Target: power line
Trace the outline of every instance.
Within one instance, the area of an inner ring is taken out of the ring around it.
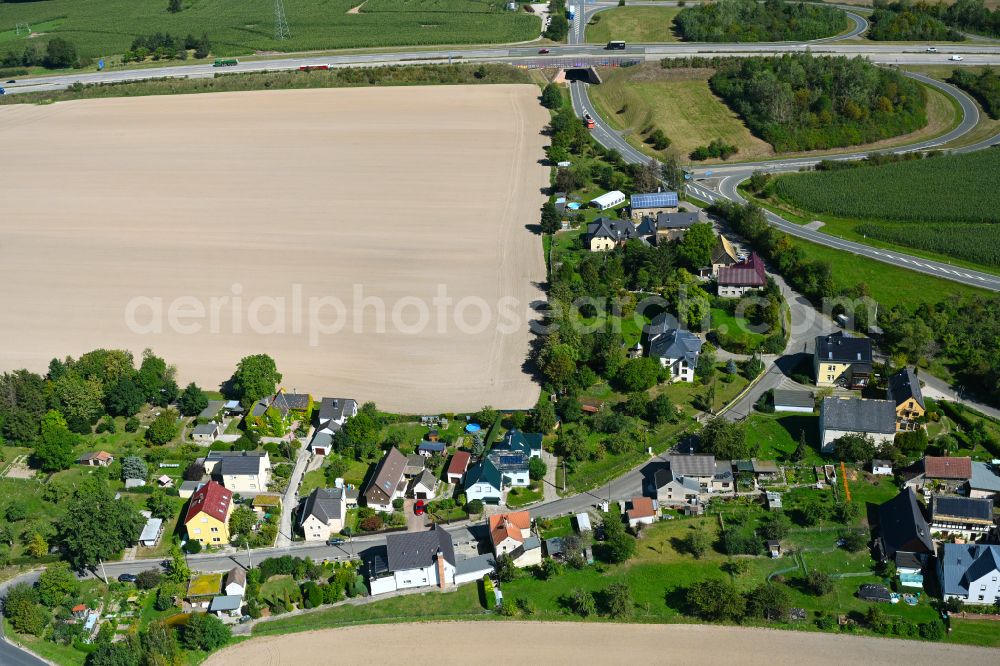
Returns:
[[[283,41],[290,38],[290,33],[287,21],[285,15],[283,0],[275,0],[274,13],[275,13],[274,38],[278,41]]]

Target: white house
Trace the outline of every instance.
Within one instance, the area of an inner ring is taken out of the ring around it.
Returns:
[[[420,500],[432,500],[436,496],[437,480],[432,472],[426,469],[414,480],[412,488],[414,498]]]
[[[494,555],[498,558],[505,554],[510,556],[517,567],[535,566],[541,564],[542,556],[541,540],[531,534],[531,518],[527,511],[490,515],[487,524]]]
[[[223,591],[225,595],[232,596],[243,597],[246,589],[246,570],[239,566],[235,566],[225,576]]]
[[[339,533],[344,527],[344,520],[347,514],[346,495],[344,488],[317,488],[305,499],[299,518],[299,526],[304,536],[306,541],[326,541],[333,535]]]
[[[488,457],[469,468],[465,475],[465,492],[468,501],[479,500],[491,504],[499,504],[502,499],[503,484],[500,472]]]
[[[938,570],[944,600],[958,599],[971,604],[991,605],[1000,600],[1000,546],[980,544],[959,544],[945,543],[943,547],[943,556],[939,559]]]
[[[646,497],[633,497],[630,502],[630,506],[626,511],[626,516],[629,526],[634,528],[641,524],[646,525],[652,524],[657,520],[659,509],[657,501]]]
[[[599,196],[591,200],[590,204],[601,210],[606,210],[625,203],[626,197],[621,191],[613,190]]]
[[[385,548],[372,548],[366,553],[365,570],[367,574],[372,595],[419,587],[435,587],[444,588],[455,584],[456,562],[454,548],[451,537],[446,530],[436,525],[429,531],[391,534],[386,537]]]
[[[658,470],[654,475],[654,481],[657,493],[657,500],[660,506],[675,506],[696,503],[701,495],[701,486],[696,479],[679,475],[668,468]]]
[[[828,454],[834,452],[834,441],[845,435],[859,435],[872,437],[876,444],[893,443],[896,431],[896,418],[895,405],[892,401],[851,398],[828,397],[822,401],[820,413],[821,453]]]
[[[392,511],[392,503],[394,499],[403,497],[407,486],[405,475],[407,464],[407,457],[393,446],[381,460],[378,467],[369,484],[363,493],[367,506],[380,511]]]
[[[222,433],[222,429],[221,424],[214,422],[204,424],[200,424],[195,427],[192,432],[192,440],[199,444],[205,445],[209,445],[217,440]]]
[[[222,484],[228,490],[244,494],[248,493],[255,494],[266,490],[270,479],[271,463],[267,452],[249,451],[210,451],[204,460],[204,466],[207,473]]]
[[[648,356],[658,359],[662,367],[669,368],[672,382],[693,382],[695,377],[695,368],[703,343],[698,336],[686,330],[670,327],[673,319],[668,317],[666,313],[662,313],[654,318],[648,329]]]

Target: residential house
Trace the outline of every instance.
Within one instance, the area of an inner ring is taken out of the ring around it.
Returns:
[[[968,496],[972,498],[984,498],[991,499],[995,501],[1000,494],[1000,476],[995,472],[995,467],[989,464],[981,462],[971,462],[971,476],[967,484],[967,488]]]
[[[487,526],[494,555],[498,558],[505,554],[510,556],[517,567],[527,567],[541,564],[542,556],[541,539],[531,534],[531,519],[528,511],[510,512],[488,516]]]
[[[676,192],[665,191],[652,193],[640,193],[632,194],[629,199],[631,218],[637,222],[647,216],[658,216],[662,214],[676,214],[679,206],[679,198]]]
[[[468,501],[480,500],[488,504],[498,504],[502,501],[503,493],[502,475],[490,458],[486,457],[469,468],[465,475],[464,488]]]
[[[720,267],[717,276],[717,287],[719,296],[725,298],[738,298],[750,291],[765,287],[767,283],[766,273],[763,261],[754,251],[747,260],[731,266]]]
[[[228,521],[233,507],[232,500],[232,492],[215,481],[210,481],[192,494],[185,517],[184,523],[189,539],[197,540],[204,546],[213,545],[217,546],[229,543]]]
[[[190,499],[197,490],[205,485],[206,481],[200,480],[184,480],[178,488],[178,496],[183,499]]]
[[[994,526],[993,515],[993,501],[989,499],[977,499],[961,497],[934,495],[931,499],[931,527],[934,532],[953,538],[975,541],[982,539]]]
[[[517,429],[511,429],[505,433],[502,439],[492,447],[491,453],[500,451],[519,452],[528,458],[541,456],[543,435],[540,433],[525,433]]]
[[[81,456],[77,461],[77,463],[85,466],[106,467],[110,465],[115,460],[114,456],[107,452],[102,450],[103,451],[89,452]]]
[[[717,464],[713,455],[671,455],[667,457],[670,468],[674,473],[696,481],[702,492],[710,492],[717,469]]]
[[[935,553],[929,526],[924,515],[923,510],[912,489],[907,488],[898,493],[895,497],[881,504],[877,509],[878,523],[878,535],[876,544],[882,560],[895,559],[898,552],[910,553],[925,563],[928,556]]]
[[[592,206],[601,210],[606,210],[622,204],[626,202],[625,194],[617,190],[612,190],[593,199],[589,202]]]
[[[192,431],[191,437],[194,442],[203,445],[209,445],[215,442],[222,433],[222,427],[219,423],[211,422],[208,423],[196,425]]]
[[[710,492],[734,493],[736,488],[732,462],[727,460],[725,461],[716,461],[716,469],[711,481]]]
[[[392,511],[392,504],[393,500],[404,496],[407,485],[403,475],[407,465],[407,458],[393,446],[381,460],[368,486],[363,493],[368,506],[379,511]]]
[[[804,413],[811,414],[815,409],[815,401],[812,394],[807,391],[779,389],[773,389],[773,396],[774,407],[776,412],[781,412]]]
[[[660,313],[652,321],[647,330],[648,356],[658,359],[662,367],[669,368],[672,382],[693,382],[698,358],[702,348],[703,342],[698,336],[687,330],[671,327],[672,318],[668,318],[667,313]]]
[[[324,541],[343,530],[347,511],[345,492],[345,488],[316,488],[307,497],[303,504],[299,517],[299,526],[304,536],[306,541]]]
[[[243,494],[254,494],[258,492],[266,491],[271,475],[271,462],[267,451],[211,451],[205,456],[204,463],[205,471],[214,479],[220,482],[229,490]]]
[[[695,212],[678,212],[676,213],[659,213],[655,215],[644,215],[638,220],[637,231],[640,238],[652,245],[680,240],[691,226],[699,221],[699,214]],[[633,220],[637,219],[633,215]]]
[[[925,456],[923,460],[904,471],[903,476],[905,480],[904,486],[920,490],[932,490],[943,494],[954,493],[959,489],[967,485],[972,477],[972,461],[970,457],[947,457]]]
[[[432,472],[428,470],[424,470],[413,482],[412,490],[414,498],[420,500],[432,500],[436,495],[437,479]]]
[[[911,368],[907,367],[888,378],[887,399],[892,401],[895,406],[897,431],[904,431],[914,430],[922,426],[919,420],[924,417],[926,410],[919,381]]]
[[[333,450],[333,435],[327,432],[316,430],[309,444],[309,449],[314,455],[321,456],[329,455]]]
[[[1000,601],[1000,546],[979,544],[949,544],[943,544],[942,555],[939,560],[938,570],[943,600],[958,599],[970,604],[992,605]]]
[[[447,483],[456,485],[461,483],[469,466],[471,458],[471,454],[466,451],[458,451],[453,455],[446,472],[446,479]]]
[[[242,615],[241,609],[243,604],[243,600],[241,596],[229,595],[221,595],[213,598],[209,604],[208,611],[216,615],[219,619],[228,624],[236,622]]]
[[[635,528],[639,525],[649,525],[655,523],[659,516],[659,507],[657,502],[653,499],[645,497],[633,497],[630,501],[625,513],[626,519],[631,528]]]
[[[225,415],[234,416],[242,415],[244,413],[244,409],[238,400],[229,400],[224,403],[223,409]]]
[[[257,401],[250,409],[245,419],[245,423],[249,428],[269,433],[274,436],[281,436],[286,432],[289,425],[294,421],[308,419],[312,413],[313,405],[313,397],[308,394],[288,393],[282,388],[275,394]]]
[[[225,595],[243,597],[245,593],[247,581],[246,580],[246,570],[240,566],[235,566],[225,575],[223,591]]]
[[[417,446],[417,453],[426,458],[436,455],[442,455],[446,452],[447,446],[444,442],[427,440],[425,439]]]
[[[780,469],[775,461],[753,458],[750,462],[751,464],[751,471],[758,483],[767,482],[772,482],[778,480],[781,474]]]
[[[860,389],[868,385],[872,374],[872,342],[870,338],[852,337],[840,330],[834,334],[815,337],[814,371],[817,387],[843,387],[853,389]]]
[[[331,435],[339,431],[348,418],[355,416],[358,411],[358,405],[354,399],[342,398],[321,398],[317,419],[317,431],[326,433]]]
[[[872,474],[875,476],[893,476],[893,464],[891,460],[873,459],[871,464],[872,470]]]
[[[669,468],[657,470],[654,475],[654,482],[657,494],[656,498],[660,506],[676,506],[697,503],[702,491],[701,487],[696,479],[683,476]]]
[[[723,268],[732,266],[740,262],[740,257],[736,250],[727,238],[719,234],[711,255],[711,277],[718,277],[719,271]]]
[[[455,583],[456,559],[452,539],[448,532],[435,524],[429,531],[387,534],[385,547],[369,549],[364,558],[372,595],[412,588],[433,586],[444,588]]]
[[[846,435],[859,435],[871,437],[877,444],[892,443],[896,432],[896,415],[894,403],[887,400],[873,400],[854,398],[827,397],[822,400],[820,414],[821,452],[827,454],[834,452],[834,442],[839,438]]]
[[[583,238],[585,247],[592,252],[608,251],[625,244],[630,240],[640,237],[634,225],[630,221],[600,217],[587,225],[587,230]]]
[[[87,615],[89,611],[89,607],[85,604],[82,603],[72,607],[71,612],[72,616],[77,619],[84,619]]]

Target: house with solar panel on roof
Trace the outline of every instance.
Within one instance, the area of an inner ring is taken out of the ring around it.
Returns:
[[[956,538],[968,541],[980,541],[994,528],[993,513],[993,501],[985,498],[980,499],[963,497],[936,495],[931,497],[931,528],[934,533],[945,538]]]
[[[530,486],[529,462],[531,458],[540,456],[542,448],[542,435],[538,433],[525,433],[517,429],[512,429],[479,461],[467,470],[465,477],[464,488],[468,502],[477,499],[489,504],[499,504],[503,499],[504,492],[510,488]]]
[[[664,191],[653,193],[638,193],[630,196],[630,215],[633,221],[640,222],[644,216],[656,216],[662,213],[678,213],[679,199],[677,192]]]

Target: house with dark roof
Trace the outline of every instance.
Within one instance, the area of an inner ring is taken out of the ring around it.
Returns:
[[[989,499],[980,499],[952,496],[934,495],[931,499],[931,527],[934,533],[939,533],[949,538],[958,538],[975,541],[982,539],[994,527],[993,514],[993,501]]]
[[[379,511],[392,511],[392,503],[395,498],[402,498],[405,494],[407,484],[404,475],[407,465],[407,458],[393,446],[380,461],[376,470],[363,494],[367,505]]]
[[[432,500],[436,495],[437,483],[437,479],[431,471],[425,469],[420,475],[413,480],[412,487],[412,493],[414,498],[420,500]]]
[[[235,566],[225,575],[223,591],[224,595],[243,597],[246,587],[246,570],[241,566]]]
[[[502,475],[489,457],[485,457],[468,469],[465,475],[464,488],[468,501],[480,500],[488,504],[498,504],[502,501],[503,493]]]
[[[387,534],[385,547],[371,549],[363,558],[372,595],[419,587],[438,587],[442,589],[455,584],[456,560],[454,547],[450,533],[435,524],[429,531]]]
[[[699,221],[699,212],[684,212],[666,213],[662,212],[655,215],[644,215],[638,220],[637,233],[642,239],[653,245],[661,243],[667,243],[681,239],[689,228]]]
[[[267,490],[272,467],[268,453],[264,451],[210,451],[203,460],[206,473],[224,485],[228,490],[245,494],[253,494]]]
[[[600,217],[587,225],[587,230],[583,237],[583,241],[586,247],[592,252],[608,251],[625,244],[630,240],[639,239],[640,237],[634,224],[630,220],[614,219],[606,217]]]
[[[971,464],[971,476],[967,484],[967,488],[968,496],[974,498],[985,498],[995,500],[1000,496],[1000,475],[998,475],[996,466],[982,462],[977,462],[973,461]]]
[[[656,489],[656,498],[660,506],[682,506],[697,503],[703,490],[697,479],[683,476],[669,467],[657,470],[654,475],[654,485]]]
[[[880,505],[877,510],[878,522],[878,537],[876,542],[880,557],[884,560],[890,559],[895,560],[898,552],[911,553],[925,563],[928,555],[934,555],[934,547],[929,526],[924,515],[922,507],[912,489],[904,489],[893,498]]]
[[[543,435],[540,433],[525,433],[518,429],[511,429],[505,433],[502,439],[492,447],[491,452],[505,451],[512,452],[520,452],[529,457],[541,457]]]
[[[687,330],[673,327],[675,320],[666,313],[659,313],[646,328],[647,336],[648,357],[659,359],[661,366],[668,368],[671,374],[671,381],[693,382],[698,358],[704,342],[695,334]]]
[[[214,422],[199,424],[195,426],[191,432],[191,437],[194,442],[203,445],[209,445],[216,441],[223,432],[221,424]]]
[[[728,460],[720,460],[716,462],[716,468],[710,486],[712,492],[733,493],[736,488],[732,462]]]
[[[336,432],[343,426],[347,419],[356,415],[358,411],[357,400],[346,398],[331,398],[325,397],[321,399],[317,417],[317,430],[332,434]]]
[[[200,541],[203,546],[210,545],[220,546],[229,543],[228,521],[232,510],[232,492],[215,481],[210,481],[192,494],[184,520],[184,523],[189,539]]]
[[[907,367],[889,377],[886,397],[895,404],[897,431],[904,431],[915,430],[923,426],[918,420],[925,416],[926,410],[919,381],[911,368]]]
[[[903,471],[904,486],[920,490],[927,488],[939,493],[953,493],[967,484],[972,476],[972,461],[970,457],[951,457],[925,456],[922,460]]]
[[[730,266],[721,267],[718,271],[717,278],[717,288],[719,296],[725,298],[738,298],[753,290],[763,288],[767,283],[766,273],[763,261],[754,251],[747,260]]]
[[[692,454],[688,455],[669,455],[667,460],[671,470],[676,474],[692,479],[697,482],[702,491],[709,492],[717,469],[716,459],[713,455]]]
[[[814,374],[818,387],[843,387],[853,389],[861,389],[868,385],[872,374],[872,342],[870,338],[852,337],[841,330],[833,334],[815,337]]]
[[[103,451],[89,452],[81,456],[77,461],[78,464],[89,466],[94,466],[107,467],[115,460],[114,456],[107,452],[102,450]]]
[[[417,453],[422,456],[428,458],[435,455],[441,455],[445,453],[447,449],[447,446],[444,442],[425,439],[421,441],[417,448]]]
[[[197,424],[205,424],[214,421],[221,421],[221,414],[223,413],[226,403],[224,400],[209,400],[205,408],[197,415],[196,420]]]
[[[304,536],[306,541],[324,541],[343,530],[345,518],[347,514],[345,488],[315,488],[303,502],[299,517],[298,525]]]
[[[887,400],[873,400],[858,398],[827,397],[821,402],[820,417],[821,452],[826,454],[834,452],[836,440],[846,435],[858,435],[870,437],[878,444],[893,442],[896,431],[896,414],[894,404]]]
[[[970,604],[992,605],[1000,601],[1000,546],[979,544],[956,544],[948,543],[943,545],[941,557],[939,559],[938,570],[943,600],[958,599]]]

